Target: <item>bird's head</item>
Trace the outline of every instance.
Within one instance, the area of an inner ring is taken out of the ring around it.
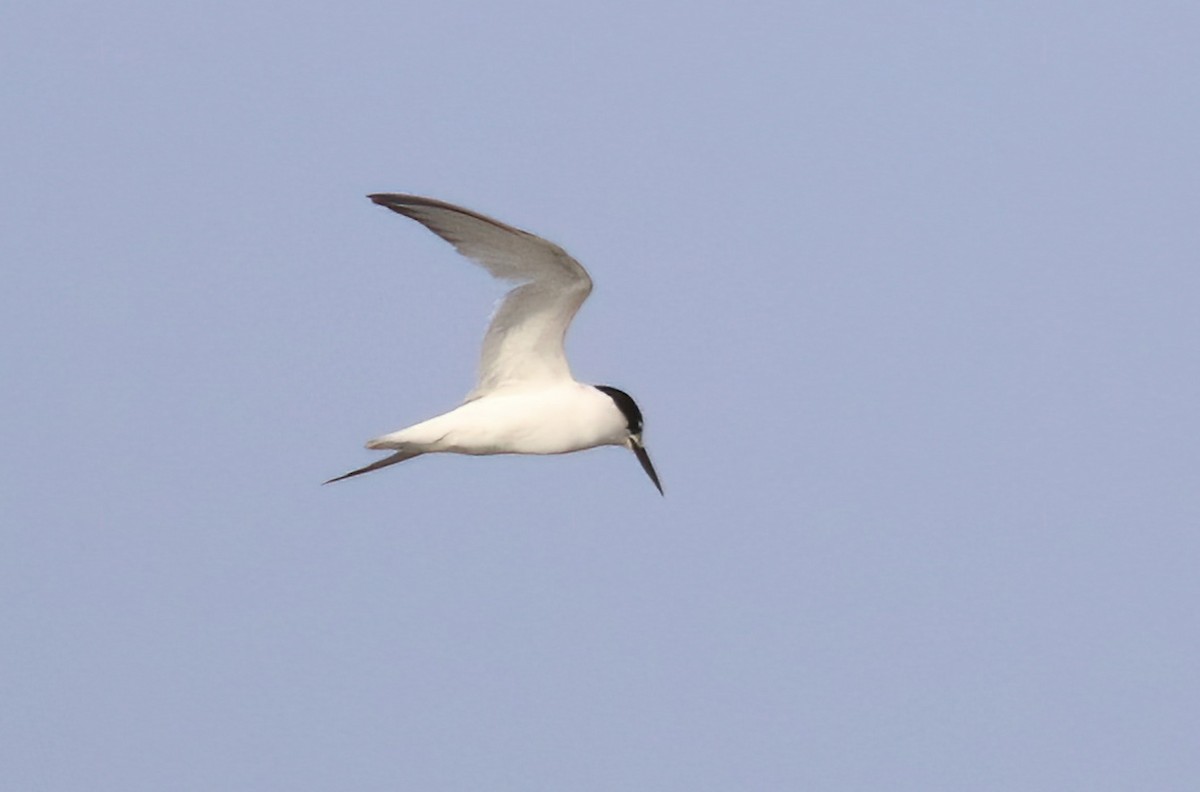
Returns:
[[[642,441],[643,425],[643,418],[640,410],[632,398],[627,393],[611,386],[600,385],[595,387],[610,398],[625,419],[627,432],[623,445],[634,453],[643,468],[661,494],[665,494],[661,484]]]

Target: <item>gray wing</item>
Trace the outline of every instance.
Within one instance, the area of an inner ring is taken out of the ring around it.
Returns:
[[[376,194],[369,196],[372,201],[419,222],[452,245],[461,254],[484,267],[495,278],[520,283],[507,294],[494,315],[483,342],[477,386],[468,398],[475,398],[503,386],[523,382],[571,379],[563,342],[571,322],[593,286],[585,269],[559,246],[537,236],[472,211],[433,199],[401,194]]]

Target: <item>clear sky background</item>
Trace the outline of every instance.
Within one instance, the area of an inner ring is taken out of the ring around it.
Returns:
[[[657,2],[75,3],[11,0],[0,18],[0,331],[0,789],[38,792],[488,790],[1191,790],[1200,784],[1200,10],[1188,2]],[[628,452],[612,448],[555,458],[427,458],[325,488],[319,482],[374,459],[362,442],[451,407],[471,388],[479,342],[499,287],[422,227],[369,203],[372,191],[417,192],[464,205],[558,241],[590,269],[597,286],[568,338],[576,376],[629,390],[646,412],[647,442],[668,494],[661,499]]]

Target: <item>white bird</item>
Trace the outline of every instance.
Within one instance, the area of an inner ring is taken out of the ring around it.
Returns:
[[[393,450],[390,456],[325,482],[329,483],[390,466],[427,453],[492,454],[562,454],[608,445],[621,446],[632,450],[661,495],[662,487],[642,441],[643,418],[631,396],[614,387],[581,384],[572,377],[563,348],[569,324],[592,289],[592,281],[583,267],[556,244],[478,213],[437,200],[404,194],[373,194],[370,200],[418,222],[454,246],[459,253],[484,267],[495,278],[519,283],[507,294],[494,315],[484,337],[477,385],[461,406],[420,423],[370,440],[366,448]]]

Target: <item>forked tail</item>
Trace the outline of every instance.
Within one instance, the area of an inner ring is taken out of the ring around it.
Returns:
[[[424,452],[409,448],[411,449],[403,449],[389,456],[383,458],[373,463],[329,480],[323,483],[326,484],[331,483],[383,468],[391,465],[396,464],[421,455]]]

